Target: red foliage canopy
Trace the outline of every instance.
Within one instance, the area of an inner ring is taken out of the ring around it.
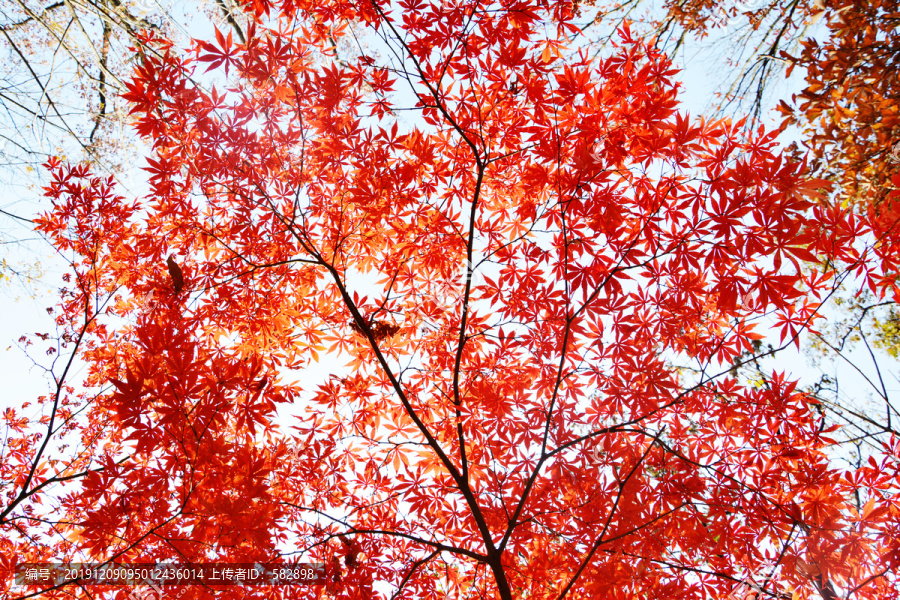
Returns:
[[[327,586],[233,589],[233,597],[372,597],[382,581],[402,598],[718,598],[759,588],[767,595],[897,597],[884,573],[897,566],[899,445],[886,445],[881,462],[848,469],[835,460],[815,402],[782,376],[763,386],[742,385],[728,374],[735,357],[760,350],[753,329],[763,314],[775,317],[783,345],[795,344],[833,284],[838,260],[866,266],[856,242],[866,233],[845,211],[816,200],[822,184],[774,149],[775,132],[744,139],[738,123],[696,121],[679,112],[671,63],[623,28],[614,52],[597,58],[571,48],[568,4],[361,3],[253,1],[258,20],[240,45],[220,33],[183,54],[166,41],[150,37],[127,93],[139,132],[154,143],[148,198],[127,200],[85,169],[50,161],[52,209],[39,223],[60,249],[78,256],[65,310],[91,371],[87,383],[102,388],[72,432],[95,462],[25,477],[36,446],[26,444],[2,467],[26,499],[39,483],[78,472],[80,484],[61,500],[63,538],[51,537],[36,520],[4,521],[3,555],[38,560],[90,557],[96,560],[270,561],[291,552],[329,566]],[[239,74],[224,92],[203,89],[197,66]],[[163,265],[168,252],[177,252],[186,286],[177,299]],[[318,383],[310,366],[348,360],[350,366]],[[214,592],[195,585],[181,597],[210,598]],[[858,489],[869,502],[861,510],[854,502]],[[137,305],[151,291],[157,303]]]

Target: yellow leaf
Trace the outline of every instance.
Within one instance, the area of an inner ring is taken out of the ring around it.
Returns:
[[[553,55],[549,43],[544,49],[541,56],[544,63],[550,63],[553,59]]]

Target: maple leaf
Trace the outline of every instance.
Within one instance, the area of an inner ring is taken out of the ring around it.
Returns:
[[[198,60],[202,62],[207,62],[211,63],[207,70],[211,70],[224,64],[226,75],[230,66],[235,62],[238,55],[238,51],[237,47],[233,47],[232,34],[230,30],[226,38],[216,27],[215,35],[218,47],[211,43],[200,40],[198,43]]]

